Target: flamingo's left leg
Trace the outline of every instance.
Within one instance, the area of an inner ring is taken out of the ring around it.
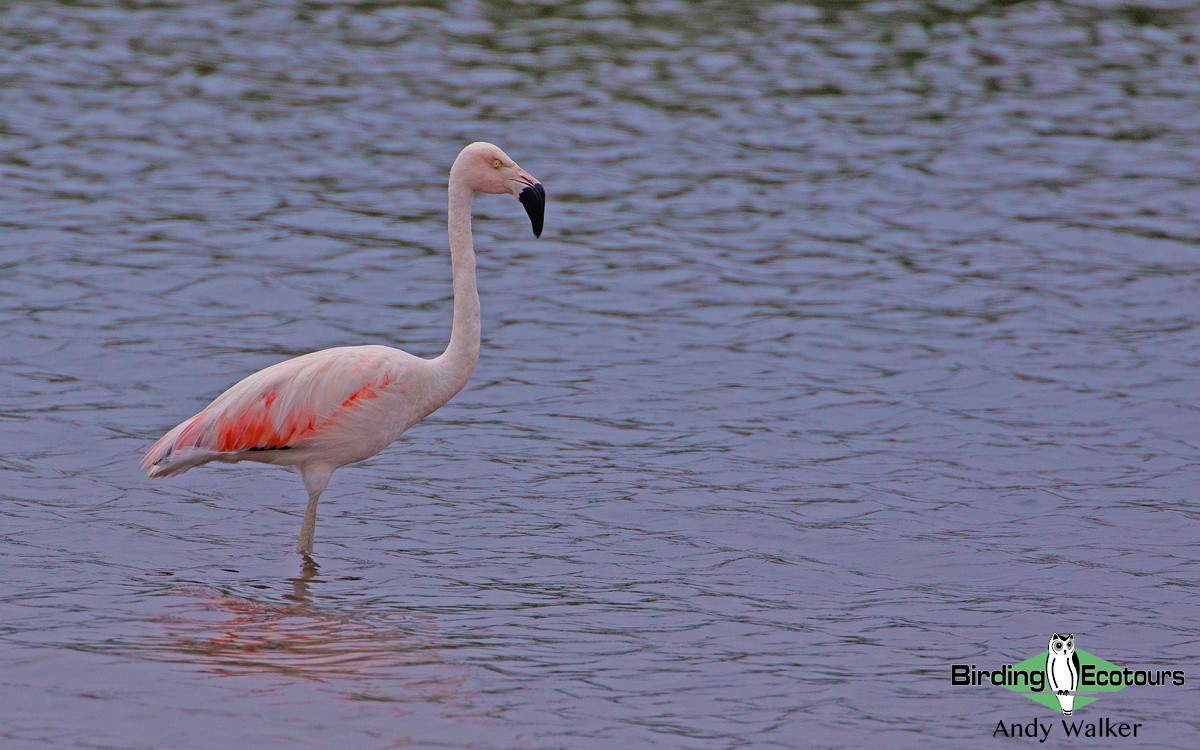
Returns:
[[[320,496],[326,488],[334,470],[331,466],[300,466],[300,473],[309,497],[304,518],[298,539],[296,549],[298,553],[307,556],[312,554],[314,540],[317,508]]]

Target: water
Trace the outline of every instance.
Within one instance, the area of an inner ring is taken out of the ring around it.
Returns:
[[[949,686],[951,663],[997,668],[1039,652],[1053,631],[1074,632],[1080,647],[1124,666],[1189,668],[1185,687],[1127,689],[1078,714],[1144,722],[1139,737],[1158,747],[1196,746],[1198,528],[1195,495],[1200,244],[1200,15],[1191,3],[941,1],[849,4],[513,3],[13,4],[0,11],[0,294],[0,743],[5,747],[407,747],[494,748],[955,747],[990,737],[996,724],[1054,715],[999,688]],[[495,141],[548,186],[546,234],[536,242],[516,201],[491,197],[475,203],[485,342],[471,387],[386,452],[335,477],[321,509],[315,570],[291,553],[305,499],[297,477],[270,467],[207,467],[166,483],[143,479],[135,461],[153,439],[255,368],[333,344],[391,343],[423,356],[439,354],[449,335],[450,285],[444,226],[445,174],[459,147],[475,138]]]

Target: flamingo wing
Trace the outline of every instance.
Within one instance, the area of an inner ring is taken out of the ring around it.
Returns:
[[[386,347],[365,346],[329,349],[286,360],[251,375],[225,391],[200,413],[178,425],[154,444],[143,458],[142,465],[150,476],[165,476],[183,471],[216,455],[297,447],[317,435],[338,414],[379,396],[380,392],[399,378],[398,365]]]

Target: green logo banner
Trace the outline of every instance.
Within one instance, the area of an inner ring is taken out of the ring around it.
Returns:
[[[1127,686],[1123,678],[1126,671],[1121,667],[1085,651],[1076,649],[1075,654],[1079,657],[1080,669],[1080,682],[1074,703],[1075,710],[1084,707],[1103,696],[1088,694],[1093,693],[1098,694],[1116,692]],[[1057,694],[1047,687],[1040,691],[1035,691],[1026,685],[1004,684],[1005,688],[1021,694],[1038,703],[1057,712],[1061,709]],[[1046,670],[1047,654],[1043,651],[1011,667],[1014,673],[1021,672],[1033,673]],[[1107,675],[1118,672],[1123,676],[1118,685],[1111,685]],[[1094,684],[1098,677],[1106,684],[1102,685]]]

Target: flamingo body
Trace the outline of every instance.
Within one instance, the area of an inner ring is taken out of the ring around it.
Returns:
[[[374,345],[331,348],[289,359],[252,374],[227,390],[200,412],[171,429],[148,450],[141,463],[151,478],[171,477],[205,463],[250,461],[298,468],[310,497],[296,550],[311,555],[317,503],[335,469],[376,455],[413,425],[447,402],[464,387],[478,359],[480,319],[470,221],[471,200],[475,193],[510,193],[519,198],[529,214],[536,235],[540,235],[545,195],[541,185],[492,144],[474,142],[460,153],[450,173],[449,227],[454,287],[454,318],[450,343],[444,354],[430,361],[391,347]]]
[[[230,388],[199,413],[178,425],[155,443],[142,461],[150,477],[169,477],[210,461],[248,461],[300,467],[316,462],[341,466],[375,456],[408,428],[450,399],[454,392],[442,384],[432,363],[397,349],[381,346],[336,347],[283,361],[251,375]]]

